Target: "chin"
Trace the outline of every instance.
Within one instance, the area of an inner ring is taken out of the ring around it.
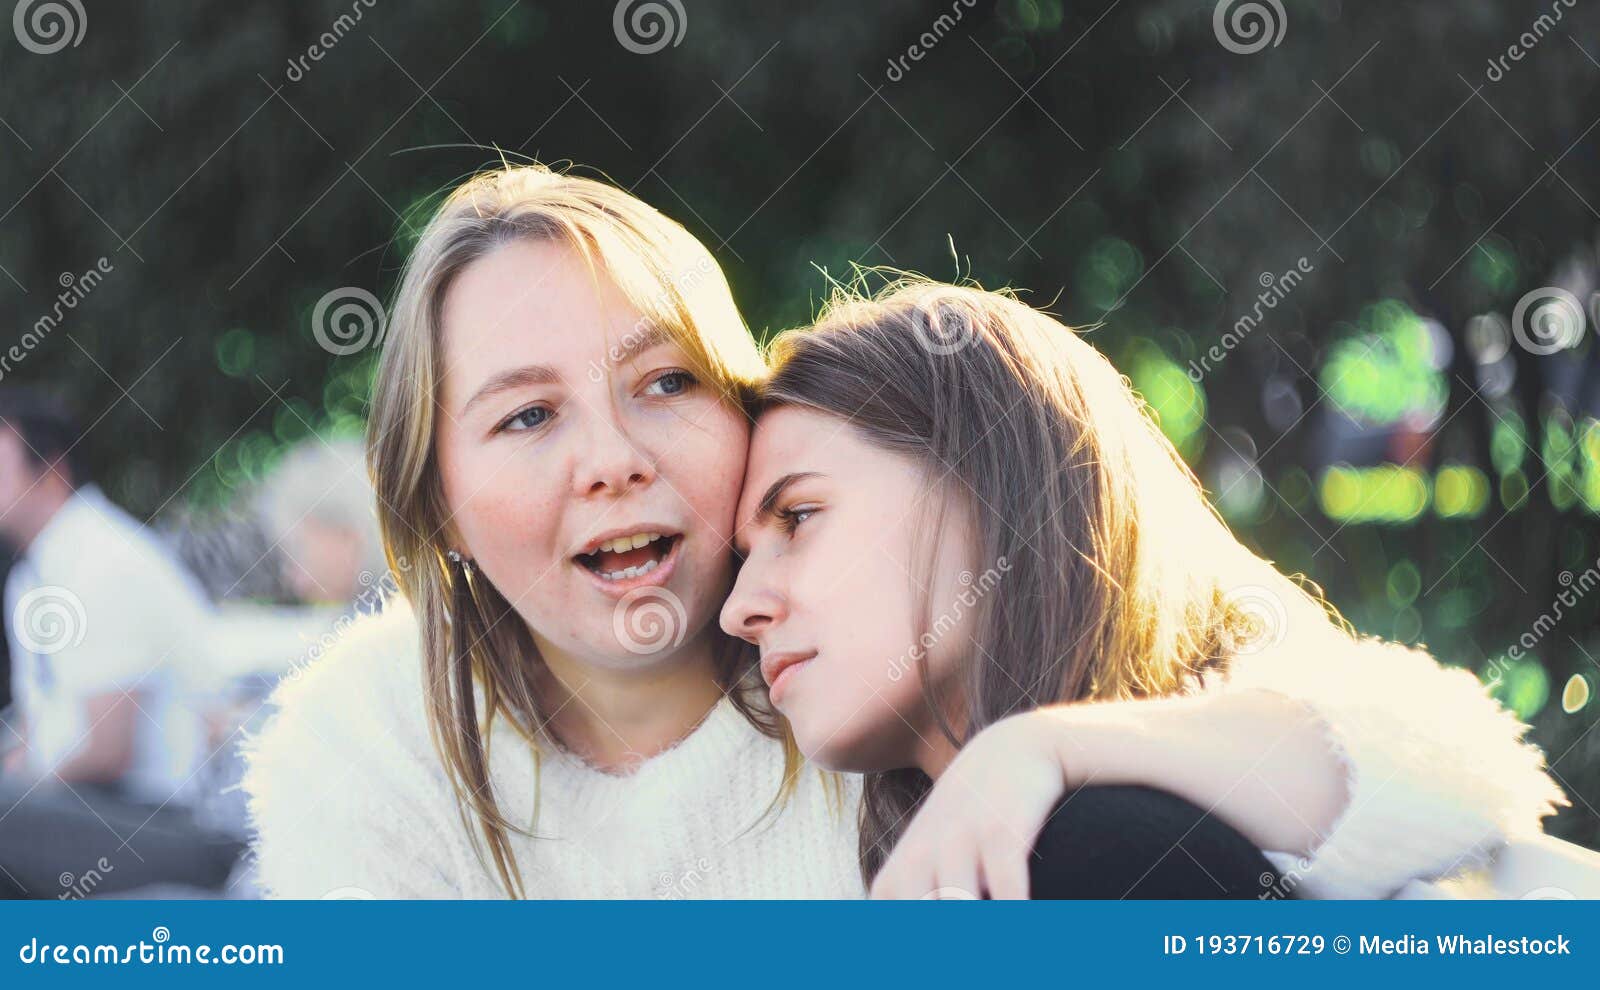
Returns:
[[[845,773],[864,773],[891,769],[869,743],[875,737],[882,739],[881,734],[850,725],[828,725],[810,733],[803,732],[795,726],[796,743],[808,760],[824,770]]]

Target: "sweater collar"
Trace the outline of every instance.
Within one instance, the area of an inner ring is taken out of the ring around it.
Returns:
[[[552,742],[547,742],[543,748],[543,773],[567,777],[588,789],[611,790],[629,789],[654,780],[679,780],[709,773],[725,772],[730,761],[751,743],[767,739],[739,710],[726,695],[715,704],[699,724],[673,746],[643,761],[627,773],[612,773],[597,768]]]

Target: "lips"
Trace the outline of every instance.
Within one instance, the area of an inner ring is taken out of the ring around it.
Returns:
[[[606,594],[617,597],[637,588],[664,584],[674,568],[683,539],[682,533],[674,527],[650,523],[641,523],[607,532],[591,538],[571,559]]]
[[[763,655],[760,665],[762,676],[769,686],[769,696],[774,704],[779,703],[786,685],[801,668],[817,656],[817,650],[808,651],[791,651],[770,653]]]

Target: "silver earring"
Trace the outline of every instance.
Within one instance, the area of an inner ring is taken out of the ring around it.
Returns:
[[[462,555],[456,549],[449,549],[446,553],[446,557],[451,563],[460,564],[463,559]]]

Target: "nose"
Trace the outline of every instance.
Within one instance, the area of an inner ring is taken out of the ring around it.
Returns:
[[[606,494],[619,495],[636,486],[647,484],[655,479],[655,469],[650,459],[619,426],[596,417],[574,475],[574,493],[580,497]]]
[[[787,606],[785,597],[764,575],[764,568],[752,558],[742,566],[734,587],[720,614],[720,625],[727,634],[759,646],[761,635],[787,618]]]

